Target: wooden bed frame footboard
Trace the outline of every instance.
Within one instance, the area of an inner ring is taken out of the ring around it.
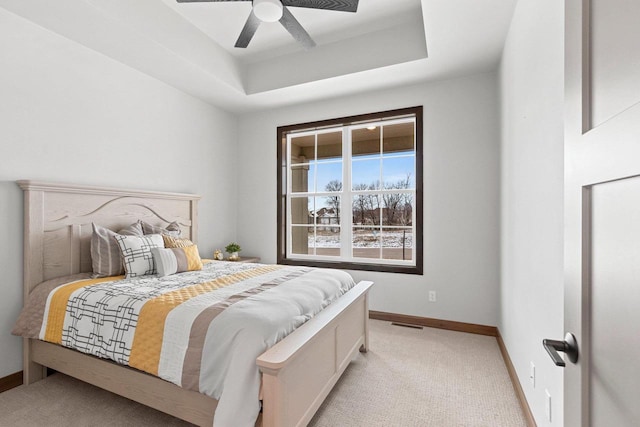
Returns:
[[[288,426],[306,426],[358,351],[368,352],[368,292],[373,283],[368,281],[362,281],[346,294],[262,355],[256,360],[262,373],[263,389],[263,427]]]
[[[195,241],[197,228],[197,202],[201,196],[189,194],[156,192],[28,181],[17,181],[24,192],[24,301],[38,283],[54,277],[91,271],[89,244],[92,222],[116,230],[140,219],[162,226],[177,220],[186,236]],[[308,423],[357,352],[368,350],[368,292],[373,282],[363,281],[259,357],[257,363],[262,374],[263,388],[263,412],[255,425],[267,427],[286,427],[303,426]],[[24,383],[29,384],[44,378],[48,367],[99,387],[200,426],[212,426],[217,400],[197,392],[184,389],[146,373],[53,344],[33,339],[24,339]]]

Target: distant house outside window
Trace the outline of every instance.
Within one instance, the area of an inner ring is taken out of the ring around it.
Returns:
[[[278,128],[278,263],[303,265],[422,274],[422,106],[404,109],[322,121]]]

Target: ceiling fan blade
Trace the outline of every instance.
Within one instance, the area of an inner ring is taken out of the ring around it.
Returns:
[[[305,49],[310,49],[315,47],[315,43],[310,36],[293,15],[288,9],[287,7],[283,7],[283,14],[279,22],[283,25],[288,32],[300,43],[304,46]]]
[[[358,0],[280,0],[284,6],[300,7],[307,8],[320,9],[337,11],[356,12],[358,7]]]
[[[257,30],[261,22],[259,18],[256,17],[252,10],[238,38],[235,45],[236,48],[246,48]]]
[[[253,1],[251,0],[177,0],[178,3],[182,3],[201,2],[220,2],[239,1]]]

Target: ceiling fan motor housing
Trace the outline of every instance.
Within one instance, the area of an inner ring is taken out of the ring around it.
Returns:
[[[257,18],[264,22],[274,22],[280,20],[283,14],[283,7],[282,3],[278,0],[253,0],[253,12]]]

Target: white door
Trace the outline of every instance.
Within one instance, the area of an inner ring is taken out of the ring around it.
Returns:
[[[565,134],[565,330],[576,335],[579,351],[577,363],[567,362],[564,372],[565,426],[640,426],[640,0],[566,0],[565,21],[565,89],[566,93]]]

